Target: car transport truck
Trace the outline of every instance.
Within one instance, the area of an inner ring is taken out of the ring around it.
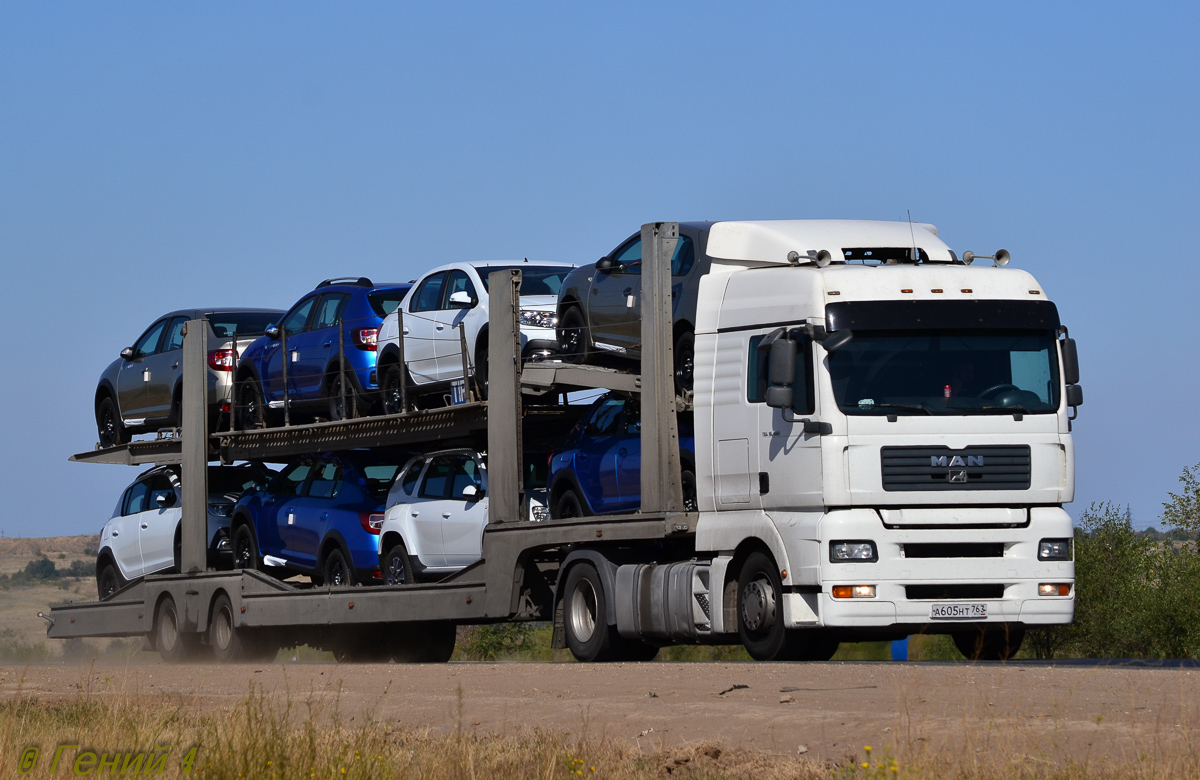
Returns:
[[[583,661],[643,660],[670,644],[741,644],[758,660],[827,660],[841,642],[890,639],[921,632],[951,634],[966,656],[1004,660],[1016,652],[1028,627],[1070,623],[1074,604],[1072,523],[1062,506],[1073,499],[1072,421],[1082,400],[1076,348],[1047,294],[1029,273],[1009,267],[1009,253],[957,255],[926,224],[798,220],[710,223],[705,250],[712,267],[699,282],[692,391],[679,393],[674,378],[670,264],[680,234],[678,223],[649,223],[642,228],[640,373],[553,361],[521,363],[518,267],[490,275],[487,401],[469,392],[460,405],[377,416],[272,428],[220,431],[208,437],[203,388],[184,384],[182,435],[80,453],[74,461],[181,464],[184,488],[180,572],[136,579],[103,601],[55,604],[47,616],[49,637],[142,636],[169,661],[205,652],[222,662],[261,656],[297,642],[327,648],[344,660],[445,661],[453,651],[456,625],[552,620],[555,643]],[[208,571],[204,555],[205,465],[210,462],[279,462],[304,453],[383,447],[431,450],[464,445],[487,452],[488,517],[478,561],[435,582],[354,588],[284,581],[255,570]],[[524,453],[545,452],[577,421],[582,407],[565,403],[568,391],[597,387],[641,396],[640,509],[634,513],[530,520],[521,509]],[[696,506],[685,512],[680,476],[679,417],[695,432]],[[185,362],[203,363],[208,329],[194,319],[184,339]]]

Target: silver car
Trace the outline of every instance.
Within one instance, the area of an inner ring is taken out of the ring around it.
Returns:
[[[120,355],[102,373],[95,395],[95,410],[100,446],[107,447],[128,442],[133,435],[179,426],[181,409],[183,324],[192,319],[207,318],[210,324],[209,353],[207,357],[209,418],[211,428],[215,430],[222,419],[228,419],[234,372],[234,339],[236,334],[238,357],[271,324],[277,321],[284,312],[274,309],[194,309],[174,311],[159,318],[129,347],[122,349]]]

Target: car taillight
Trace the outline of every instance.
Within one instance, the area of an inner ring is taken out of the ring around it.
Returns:
[[[210,351],[208,355],[208,364],[211,369],[219,371],[233,371],[235,367],[234,364],[234,351],[231,349],[218,350]]]
[[[363,328],[352,330],[351,332],[353,343],[360,349],[370,351],[377,351],[378,328]]]
[[[384,514],[380,513],[360,513],[360,523],[365,532],[378,535],[381,531],[384,520]]]

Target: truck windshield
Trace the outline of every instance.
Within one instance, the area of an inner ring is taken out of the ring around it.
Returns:
[[[1053,330],[980,331],[976,330],[855,331],[853,340],[828,356],[834,394],[840,409],[848,415],[945,415],[1026,413],[1043,414],[1056,412],[1059,404],[1058,357]]]

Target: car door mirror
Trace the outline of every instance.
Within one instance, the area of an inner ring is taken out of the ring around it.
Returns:
[[[161,493],[156,496],[155,501],[158,507],[163,509],[171,507],[175,504],[175,497],[174,493]]]
[[[596,264],[596,270],[601,273],[611,273],[615,266],[613,260],[609,257],[606,256],[599,259]]]
[[[127,361],[133,360],[134,356],[134,351],[133,347],[127,347],[122,349],[120,353],[120,357]]]
[[[485,496],[485,491],[473,485],[468,485],[463,490],[462,494],[464,499],[470,502],[475,502],[480,500]]]
[[[272,324],[265,327],[264,333],[269,339],[278,340],[280,336],[280,330],[277,324]]]
[[[468,292],[464,290],[460,290],[451,294],[449,298],[449,303],[451,307],[460,308],[472,308],[478,301]]]

